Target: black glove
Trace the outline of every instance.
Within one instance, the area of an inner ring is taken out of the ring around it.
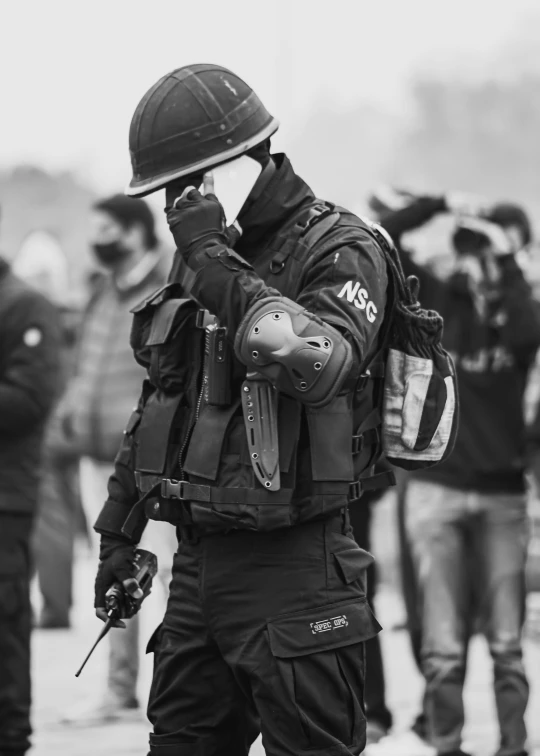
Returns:
[[[193,252],[206,248],[209,242],[216,242],[220,245],[229,246],[229,241],[223,208],[215,195],[211,194],[202,195],[197,189],[188,187],[167,211],[167,220],[176,244],[177,250],[187,263]]]
[[[95,598],[94,605],[97,615],[102,619],[106,618],[106,591],[116,582],[121,582],[125,590],[136,599],[142,597],[142,592],[138,583],[133,577],[133,566],[135,554],[135,547],[126,541],[106,536],[102,536],[100,548],[100,560],[95,581]],[[125,626],[120,621],[117,626]]]

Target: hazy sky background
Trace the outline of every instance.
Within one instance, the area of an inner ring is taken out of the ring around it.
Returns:
[[[407,83],[414,72],[447,69],[483,76],[489,74],[490,56],[510,39],[532,10],[539,9],[539,0],[324,0],[175,0],[2,0],[0,7],[0,80],[1,114],[0,170],[25,161],[53,169],[75,169],[97,188],[107,191],[123,187],[129,179],[128,132],[131,116],[141,96],[162,75],[179,66],[199,62],[215,62],[230,67],[252,85],[283,125],[273,144],[283,149],[305,124],[306,115],[317,100],[345,110],[353,101],[370,100],[400,116],[407,112]]]

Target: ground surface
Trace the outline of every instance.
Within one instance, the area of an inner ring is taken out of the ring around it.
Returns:
[[[105,643],[97,652],[81,677],[76,680],[74,673],[99,631],[99,624],[91,611],[92,567],[88,560],[82,559],[77,570],[75,619],[72,631],[37,631],[34,636],[34,705],[35,746],[32,752],[33,756],[94,756],[98,754],[145,756],[148,727],[145,722],[81,729],[58,725],[63,712],[86,696],[99,697],[106,660]],[[417,710],[421,687],[421,683],[410,656],[407,638],[403,631],[393,631],[392,627],[402,619],[402,611],[399,596],[390,589],[381,592],[378,615],[386,629],[382,634],[388,678],[389,702],[396,716],[397,731],[405,729]],[[487,756],[494,753],[496,744],[495,712],[490,689],[491,672],[489,660],[482,639],[475,639],[470,658],[470,668],[466,690],[466,702],[468,714],[466,737],[474,756]],[[533,685],[528,717],[534,756],[540,756],[540,618],[535,631],[537,636],[526,641],[526,661]],[[150,596],[144,610],[144,635],[148,636],[161,611],[160,595]],[[142,698],[149,682],[151,657],[145,657],[140,683]],[[253,748],[250,756],[265,756],[259,740]]]

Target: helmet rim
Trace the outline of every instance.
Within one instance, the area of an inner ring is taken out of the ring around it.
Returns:
[[[133,176],[124,193],[130,197],[143,197],[162,189],[169,183],[190,174],[195,173],[207,168],[215,167],[232,159],[238,157],[272,136],[278,129],[280,125],[278,119],[272,117],[270,123],[262,130],[248,139],[227,150],[179,169],[174,169],[151,178],[137,179]]]

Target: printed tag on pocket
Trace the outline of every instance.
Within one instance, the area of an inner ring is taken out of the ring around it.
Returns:
[[[317,621],[310,624],[311,630],[313,634],[317,634],[334,630],[348,626],[348,621],[346,615],[341,615],[331,618]]]

